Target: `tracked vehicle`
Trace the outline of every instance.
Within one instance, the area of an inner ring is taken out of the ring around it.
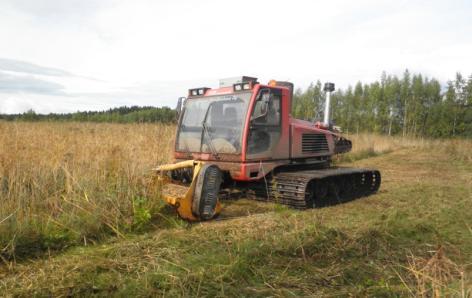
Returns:
[[[334,89],[334,83],[325,83],[326,101],[323,121],[307,121],[293,118],[290,113],[293,96],[293,83],[281,81],[271,81],[267,84],[260,84],[256,78],[244,76],[221,80],[219,88],[212,89],[206,87],[190,89],[187,98],[180,98],[178,107],[179,117],[175,145],[175,163],[157,167],[158,178],[162,183],[162,198],[175,207],[182,218],[192,221],[209,220],[221,213],[222,189],[236,189],[253,194],[256,199],[278,202],[299,209],[303,209],[326,205],[329,200],[343,201],[370,194],[378,191],[381,181],[380,171],[373,169],[343,168],[330,166],[333,155],[349,152],[352,147],[351,141],[343,137],[330,121],[330,96]]]

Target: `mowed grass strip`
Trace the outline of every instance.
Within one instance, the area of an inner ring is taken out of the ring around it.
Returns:
[[[370,158],[358,160],[348,165],[379,168],[383,175],[383,183],[377,195],[326,208],[304,211],[268,207],[268,211],[231,220],[218,221],[189,225],[181,222],[169,213],[165,215],[169,220],[176,220],[174,225],[138,235],[126,234],[126,238],[114,238],[105,243],[87,247],[77,247],[50,258],[7,264],[0,269],[0,295],[79,295],[83,296],[96,295],[148,296],[153,295],[181,296],[366,296],[454,296],[471,295],[472,236],[470,211],[472,203],[472,166],[469,143],[460,142],[458,146],[451,148],[449,144],[423,145],[396,145],[389,151]],[[235,205],[244,205],[250,210],[251,202],[244,201],[227,204],[228,209]]]

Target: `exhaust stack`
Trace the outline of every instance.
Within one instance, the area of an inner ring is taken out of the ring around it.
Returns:
[[[335,89],[335,84],[333,83],[327,82],[326,84],[325,82],[324,89],[323,89],[326,93],[326,97],[325,108],[323,124],[328,127],[330,126],[330,101],[331,91],[332,93]]]

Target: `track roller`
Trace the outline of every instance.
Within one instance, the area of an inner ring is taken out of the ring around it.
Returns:
[[[376,192],[380,186],[381,180],[380,171],[369,169],[343,168],[331,168],[327,169],[287,172],[281,172],[269,178],[267,183],[257,183],[253,187],[257,200],[272,201],[290,206],[299,209],[322,207],[348,201],[360,197],[369,195]]]

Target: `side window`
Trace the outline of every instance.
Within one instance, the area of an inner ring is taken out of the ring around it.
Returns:
[[[272,152],[278,143],[280,138],[281,128],[281,99],[282,95],[280,90],[264,88],[260,90],[255,102],[253,110],[251,114],[251,124],[248,139],[248,144],[247,151],[249,159],[260,158],[266,158],[272,156]]]

